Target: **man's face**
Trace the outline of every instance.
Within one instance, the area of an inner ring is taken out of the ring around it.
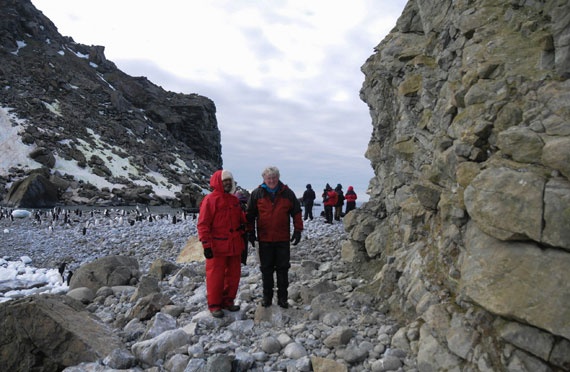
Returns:
[[[267,175],[263,177],[264,182],[269,188],[273,189],[278,186],[279,178],[277,175]]]
[[[227,193],[231,192],[233,185],[233,181],[230,177],[230,179],[226,179],[222,181],[224,190]]]

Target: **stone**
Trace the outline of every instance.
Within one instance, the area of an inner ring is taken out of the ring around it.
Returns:
[[[0,343],[2,347],[0,351],[0,357],[3,369],[12,371],[23,370],[31,370],[36,366],[41,365],[43,371],[59,371],[69,366],[73,366],[85,362],[92,362],[103,358],[121,345],[119,338],[113,335],[112,330],[106,326],[85,310],[81,303],[66,295],[40,295],[7,302],[0,303]]]
[[[175,271],[179,270],[179,267],[173,263],[163,259],[156,259],[151,265],[149,269],[149,274],[154,276],[160,280],[164,280],[168,276],[175,272]]]
[[[303,345],[297,342],[293,342],[289,344],[283,349],[283,353],[287,358],[294,359],[299,359],[308,355],[307,351],[303,346]]]
[[[542,233],[541,241],[551,246],[563,248],[570,252],[570,229],[567,228],[570,226],[570,182],[562,179],[550,179],[546,184],[544,192],[544,227]]]
[[[92,302],[95,297],[95,293],[90,288],[84,287],[79,287],[68,291],[66,295],[75,299],[85,304]]]
[[[498,321],[495,326],[498,331],[501,338],[506,341],[544,360],[548,360],[554,345],[554,338],[550,333],[543,332],[536,328],[528,326],[515,322],[504,322]]]
[[[54,167],[56,160],[54,156],[49,149],[43,147],[39,147],[29,153],[29,157],[34,160],[50,169]]]
[[[139,282],[135,291],[131,297],[131,302],[135,302],[142,298],[152,294],[159,293],[160,289],[158,283],[159,279],[155,276],[148,274],[150,275],[145,275],[141,276]]]
[[[315,356],[311,356],[310,358],[313,369],[314,372],[347,372],[348,370],[346,365],[335,360]]]
[[[277,338],[270,336],[262,339],[261,345],[261,349],[265,352],[269,354],[277,353],[278,352],[282,349],[282,345],[279,342]]]
[[[100,288],[104,286],[116,286],[132,284],[132,280],[138,280],[139,275],[139,268],[137,260],[135,258],[123,256],[107,256],[83,265],[76,270],[73,275],[70,282],[70,289],[81,287],[87,287],[95,292]]]
[[[532,243],[516,242],[502,242],[482,232],[474,223],[469,222],[465,236],[467,249],[461,269],[460,292],[490,312],[508,318],[520,319],[528,324],[569,339],[570,335],[570,324],[565,320],[570,318],[570,288],[559,283],[570,283],[570,272],[566,269],[570,264],[570,255],[561,250],[541,248]]]
[[[14,182],[8,191],[3,202],[7,207],[32,208],[50,208],[55,206],[59,200],[57,187],[41,174],[35,173],[19,181]]]
[[[165,306],[172,304],[170,297],[164,294],[160,293],[154,293],[139,299],[126,315],[127,319],[137,318],[141,320],[149,320]]]
[[[540,163],[542,155],[542,151],[544,146],[544,142],[538,134],[528,128],[514,127],[509,128],[509,129],[499,133],[498,138],[497,145],[504,154],[511,156],[513,160],[523,163]]]
[[[326,347],[332,348],[348,344],[348,343],[353,336],[354,332],[352,329],[346,327],[338,326],[340,327],[335,327],[323,342]]]
[[[205,259],[203,251],[203,247],[197,236],[191,236],[177,258],[175,263],[181,263],[192,262],[196,261],[199,262],[203,262]]]
[[[154,338],[133,344],[131,351],[140,362],[147,366],[155,366],[160,360],[164,360],[168,354],[179,348],[189,344],[190,340],[190,336],[181,329],[174,329],[162,333],[158,336]]]
[[[465,189],[464,197],[465,205],[468,213],[477,224],[479,228],[488,234],[502,240],[512,240],[531,239],[538,242],[541,240],[542,220],[544,205],[543,196],[546,180],[537,174],[529,172],[518,172],[514,170],[505,168],[493,168],[482,171]]]

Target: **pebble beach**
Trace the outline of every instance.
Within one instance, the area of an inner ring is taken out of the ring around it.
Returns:
[[[406,335],[399,334],[397,322],[381,311],[372,297],[359,289],[369,284],[340,259],[341,243],[347,238],[342,221],[326,225],[323,218],[306,221],[301,242],[292,248],[288,310],[274,305],[267,309],[261,307],[261,278],[255,250],[250,245],[247,265],[242,266],[242,276],[237,301],[241,308],[238,312],[227,312],[222,319],[214,319],[207,311],[203,261],[180,264],[180,269],[193,274],[183,276],[175,275],[160,282],[161,291],[170,296],[176,310],[147,321],[132,320],[125,325],[124,316],[134,305],[127,294],[95,299],[86,309],[111,326],[124,342],[132,361],[127,370],[142,371],[154,365],[166,371],[197,371],[219,358],[230,358],[233,364],[252,371],[312,371],[320,361],[330,361],[349,371],[415,371],[415,362],[410,352],[413,333]],[[197,216],[179,210],[145,211],[113,209],[94,209],[79,211],[69,209],[66,218],[55,218],[46,211],[39,215],[32,210],[27,218],[0,218],[0,271],[19,263],[21,274],[46,269],[53,277],[61,263],[66,262],[66,272],[75,270],[81,265],[107,255],[125,255],[137,258],[142,275],[158,257],[174,263],[190,237],[196,235]],[[150,329],[162,329],[154,338],[165,337],[169,331],[191,327],[191,343],[167,357],[161,356],[142,362],[136,351],[144,333],[148,339]],[[111,356],[99,362],[70,367],[65,371],[111,370],[119,362]],[[66,293],[65,280],[55,286],[45,289],[53,293]],[[5,301],[7,277],[0,274]],[[23,291],[11,291],[15,298],[30,294]],[[96,365],[104,369],[94,369]]]

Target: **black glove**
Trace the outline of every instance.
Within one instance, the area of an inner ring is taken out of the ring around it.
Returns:
[[[204,255],[206,259],[210,259],[214,257],[212,249],[208,247],[209,248],[204,248]]]
[[[252,247],[255,247],[255,242],[257,239],[254,231],[248,233],[248,241],[251,243]]]
[[[291,244],[296,245],[300,242],[301,236],[301,231],[297,230],[294,230],[293,234],[290,241],[294,243]]]

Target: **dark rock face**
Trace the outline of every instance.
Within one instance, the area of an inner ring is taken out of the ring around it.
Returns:
[[[143,184],[153,187],[150,203],[163,204],[170,198],[181,207],[203,188],[207,188],[210,174],[222,165],[220,135],[216,118],[216,107],[210,99],[196,94],[181,94],[166,91],[143,77],[132,77],[117,69],[114,63],[105,58],[104,47],[78,44],[72,38],[60,35],[55,25],[33,6],[29,0],[3,0],[0,18],[0,85],[0,106],[11,108],[10,114],[20,119],[19,141],[29,146],[29,156],[52,173],[60,172],[62,177],[69,175],[79,180],[62,162],[69,162],[78,169],[95,175],[113,186],[106,193],[101,186],[96,187],[97,194],[91,198],[78,196],[87,185],[79,183],[71,185],[73,191],[61,195],[61,202],[71,204],[135,203],[140,201],[127,199],[130,195],[121,191]],[[2,186],[22,178],[22,173],[14,169],[1,176]],[[160,196],[157,190],[164,187],[169,188],[174,196]],[[26,167],[14,166],[20,170],[29,171]]]
[[[570,285],[570,272],[566,269],[570,264],[570,112],[567,105],[570,98],[570,1],[487,1],[410,0],[392,32],[375,48],[375,52],[362,67],[365,78],[360,95],[370,108],[373,130],[366,154],[376,173],[369,186],[370,203],[343,219],[350,238],[343,246],[343,258],[371,271],[370,292],[382,302],[381,306],[410,324],[421,323],[416,340],[409,339],[408,348],[418,355],[417,370],[563,370],[569,364],[551,351],[570,349]]]
[[[121,345],[120,340],[112,334],[110,329],[86,311],[81,303],[65,295],[44,295],[28,297],[24,299],[0,303],[0,323],[2,330],[0,334],[0,359],[2,363],[2,371],[60,371],[66,367],[76,365],[83,362],[92,362],[103,358]]]
[[[54,184],[42,174],[32,174],[24,179],[16,182],[12,185],[6,196],[4,204],[10,207],[31,208],[50,208],[55,206],[58,201],[58,193],[57,186]]]

